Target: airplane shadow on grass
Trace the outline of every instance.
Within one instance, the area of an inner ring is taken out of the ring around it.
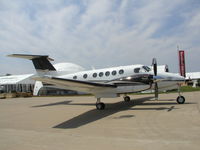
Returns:
[[[144,103],[144,102],[149,100],[153,97],[144,97],[146,98],[133,99],[135,100],[128,103],[123,101],[112,104],[106,104],[106,109],[104,110],[95,110],[97,109],[90,110],[71,119],[61,123],[53,127],[54,128],[64,129],[77,128],[90,123],[101,119],[116,113],[119,112],[129,110],[155,110],[159,111],[161,110],[165,110],[168,112],[172,111],[173,109],[177,109],[179,108],[175,108],[176,102],[163,102],[161,103],[152,101],[148,103]],[[156,105],[156,107],[152,108],[135,108],[133,107],[138,105]],[[134,117],[134,115],[123,115],[125,116],[116,117],[112,119],[117,119],[130,118]],[[87,104],[81,103],[83,104],[78,103],[72,104],[74,103],[69,103],[66,105],[95,105],[93,104]],[[167,105],[171,107],[157,107],[160,105]]]

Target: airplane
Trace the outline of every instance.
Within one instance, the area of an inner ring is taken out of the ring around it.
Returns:
[[[113,98],[121,96],[119,95],[124,95],[124,101],[128,102],[131,100],[128,94],[133,93],[154,89],[155,93],[155,100],[157,100],[159,91],[163,90],[178,89],[178,96],[176,100],[178,104],[185,104],[185,99],[180,93],[180,88],[181,84],[185,82],[185,78],[179,75],[174,73],[164,72],[158,72],[158,68],[156,59],[154,57],[152,63],[152,67],[140,64],[136,65],[120,66],[101,69],[96,69],[60,75],[59,74],[51,63],[52,59],[47,55],[35,55],[17,54],[12,54],[7,56],[27,59],[32,61],[37,73],[33,78],[34,80],[43,82],[52,85],[54,85],[59,88],[70,90],[83,92],[92,94],[97,98],[96,105],[97,110],[101,110],[105,109],[105,103],[101,102],[101,98]]]

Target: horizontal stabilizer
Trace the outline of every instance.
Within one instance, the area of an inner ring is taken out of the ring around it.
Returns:
[[[11,55],[7,55],[10,57],[22,58],[30,60],[32,60],[33,63],[36,70],[45,70],[54,71],[56,70],[52,64],[49,62],[54,60],[48,57],[50,56],[46,55],[34,55],[18,54],[13,54]]]

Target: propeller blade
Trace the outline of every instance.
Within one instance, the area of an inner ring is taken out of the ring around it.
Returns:
[[[155,100],[158,100],[158,85],[156,81],[155,83],[155,90],[154,88],[155,92]]]
[[[154,76],[157,76],[157,62],[156,58],[153,58],[152,63],[154,74]]]
[[[156,79],[160,78],[157,76],[157,62],[156,58],[153,58],[152,63],[152,65],[154,73],[154,86],[155,96],[155,100],[158,100],[158,83],[155,81],[159,81]]]

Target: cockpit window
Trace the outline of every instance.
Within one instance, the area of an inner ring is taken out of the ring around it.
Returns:
[[[141,68],[135,68],[134,71],[134,73],[139,73],[140,69]]]
[[[149,72],[151,69],[147,66],[142,66],[143,69],[147,72]]]

